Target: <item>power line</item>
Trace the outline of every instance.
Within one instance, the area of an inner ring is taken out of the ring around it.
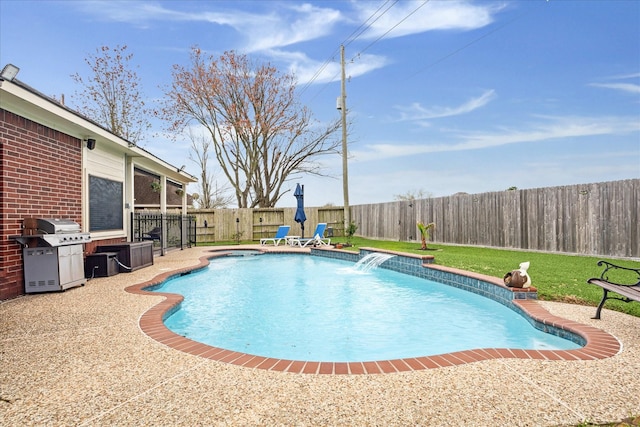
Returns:
[[[379,37],[364,48],[354,56],[354,58],[360,55],[378,42],[407,19],[415,13],[429,2],[429,0],[425,0],[421,5],[408,14],[402,19]]]
[[[400,0],[395,0],[385,11],[376,18],[371,23],[367,24],[385,5],[392,0],[387,0],[379,6],[370,16],[343,41],[342,45],[346,46],[354,41],[365,31],[382,16],[394,5]],[[310,86],[320,75],[329,64],[334,61],[335,55],[339,52],[340,48],[338,46],[331,54],[329,57],[314,74],[310,80],[304,85],[300,91],[300,94],[304,93]],[[332,82],[339,73],[338,73],[329,80]]]
[[[400,0],[396,0],[383,11],[379,13],[390,0],[388,0],[375,10],[356,30],[354,30],[351,34],[342,44],[343,46],[347,46],[356,40],[367,30],[393,7]],[[430,0],[425,0],[423,3],[407,15],[383,34],[367,46],[362,50],[352,57],[351,62],[365,51],[382,39],[385,36],[425,5]],[[334,52],[331,58],[328,59],[300,91],[301,94],[317,79],[319,75],[328,65],[333,59]],[[337,72],[323,88],[319,90],[317,94],[310,99],[312,100],[322,92],[326,87],[330,83],[341,73]],[[368,23],[375,15],[376,17],[369,23]]]
[[[369,20],[379,12],[390,0],[388,0],[380,6],[375,12],[348,37],[343,43],[345,47],[354,41],[359,37],[392,8],[400,0],[396,0],[379,15],[375,18],[372,22],[365,26]],[[359,33],[354,36],[357,31]]]
[[[407,77],[407,79],[412,78],[421,73],[431,68],[471,46],[485,38],[504,28],[524,16],[528,12],[523,12],[523,13],[515,17],[511,20],[483,34],[477,38],[444,56],[431,63]]]
[[[419,74],[424,72],[451,57],[457,54],[487,37],[505,28],[529,13],[528,11],[524,11],[524,12],[510,20],[499,26],[481,35],[477,38],[444,56],[435,61],[407,77],[409,79],[414,77]],[[430,0],[426,0],[419,6],[407,15],[401,20],[379,37],[357,53],[350,61],[352,61],[382,39],[384,37],[403,22],[425,5]],[[312,98],[313,99],[323,91],[326,87],[326,85]],[[330,80],[332,81],[337,77],[339,73],[338,73]],[[385,11],[385,13],[390,9],[388,7]]]

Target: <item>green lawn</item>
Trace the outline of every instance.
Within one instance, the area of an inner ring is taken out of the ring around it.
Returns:
[[[586,283],[587,279],[600,276],[602,269],[597,263],[600,257],[579,256],[505,249],[429,244],[427,252],[420,250],[420,243],[373,240],[355,237],[351,240],[354,246],[344,249],[357,251],[359,247],[368,247],[385,249],[408,253],[433,255],[437,264],[502,278],[505,273],[518,268],[520,263],[526,261],[530,262],[529,273],[532,279],[532,286],[537,287],[539,299],[559,301],[596,306],[602,297],[602,288]],[[640,302],[627,303],[608,299],[604,307],[640,317]],[[612,263],[633,268],[640,268],[640,262],[625,260],[604,258]],[[634,275],[614,278],[621,283],[635,283],[639,279]],[[344,242],[344,238],[335,238],[332,242]],[[241,243],[256,243],[247,241]]]

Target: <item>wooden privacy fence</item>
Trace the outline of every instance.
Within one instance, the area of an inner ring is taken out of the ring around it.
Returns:
[[[188,214],[196,216],[197,243],[207,243],[219,241],[248,240],[258,241],[262,238],[273,237],[280,225],[290,225],[289,235],[302,236],[302,231],[300,225],[294,221],[296,208],[254,209],[245,208],[239,209],[190,210]],[[304,233],[304,237],[310,237],[319,222],[327,223],[327,227],[331,229],[333,236],[342,236],[344,229],[344,213],[342,207],[319,208],[315,207],[305,207],[306,220]]]
[[[352,206],[351,217],[358,227],[356,235],[373,239],[407,241],[420,241],[420,235],[416,225],[417,221],[436,224],[435,230],[431,232],[431,241],[440,243],[483,246],[607,256],[640,258],[640,216],[640,179],[610,182],[475,194],[458,194],[445,197]],[[294,222],[295,208],[193,210],[188,213],[196,216],[197,239],[198,243],[235,240],[240,233],[240,240],[255,240],[274,235],[279,225],[291,225],[290,235],[301,235],[300,225]],[[307,219],[305,226],[305,236],[309,237],[318,222],[326,222],[336,238],[344,235],[343,207],[305,208]]]
[[[351,210],[351,217],[358,225],[357,235],[378,239],[408,241],[419,240],[420,236],[416,225],[417,221],[436,223],[435,231],[431,233],[432,241],[452,244],[473,245],[582,254],[627,257],[640,257],[639,239],[640,235],[640,178],[613,182],[474,194],[459,194],[446,197],[353,206]]]

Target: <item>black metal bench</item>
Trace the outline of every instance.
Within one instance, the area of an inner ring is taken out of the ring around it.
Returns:
[[[640,302],[640,269],[629,268],[616,265],[602,260],[597,263],[598,266],[606,266],[599,278],[591,278],[586,282],[603,288],[603,297],[597,308],[596,314],[592,319],[600,319],[601,311],[607,299],[616,299],[627,303],[633,301]],[[610,277],[612,272],[628,272],[627,274],[631,274],[630,272],[635,272],[638,281],[634,284],[615,283]],[[609,296],[610,291],[623,297]]]

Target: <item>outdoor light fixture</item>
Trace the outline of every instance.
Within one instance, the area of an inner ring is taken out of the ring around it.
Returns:
[[[9,81],[13,81],[19,71],[19,68],[12,64],[7,64],[2,70],[0,73],[0,77],[5,80]]]
[[[96,140],[91,138],[90,138],[86,140],[87,146],[87,147],[89,150],[93,150],[95,148],[96,144]]]

